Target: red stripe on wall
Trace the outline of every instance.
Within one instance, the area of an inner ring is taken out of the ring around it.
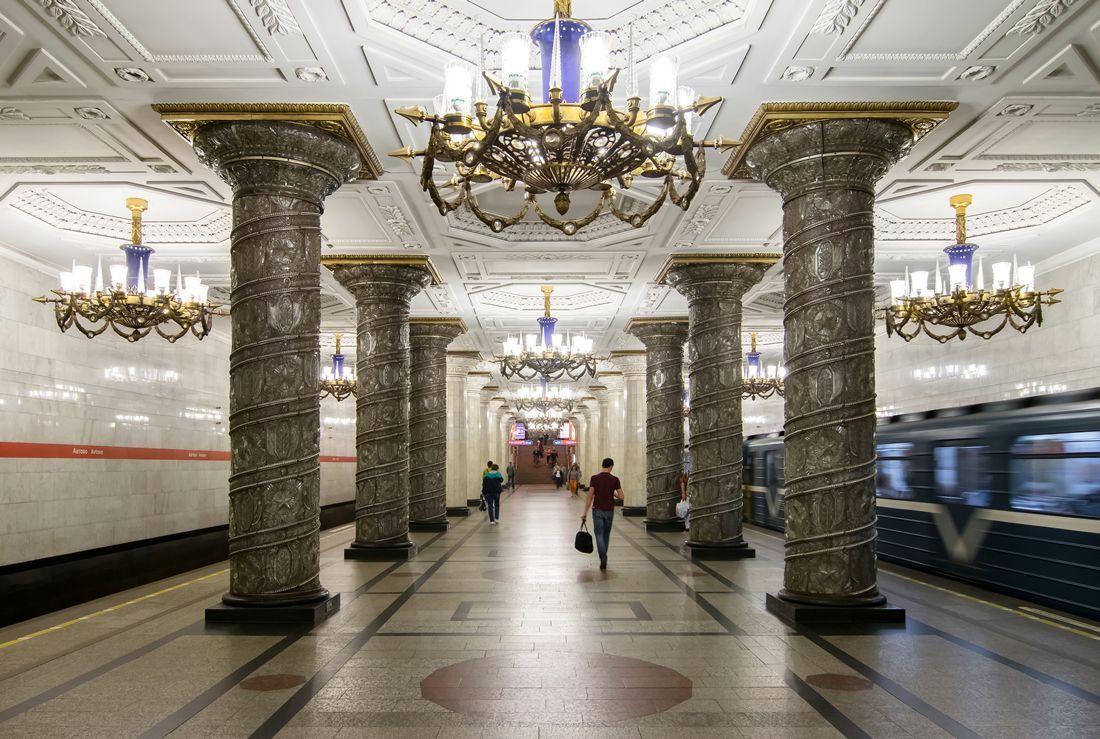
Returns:
[[[0,458],[77,459],[149,460],[200,461],[214,461],[225,462],[230,460],[230,453],[226,451],[135,447],[13,442],[0,442]],[[356,457],[321,455],[320,462],[354,462]]]

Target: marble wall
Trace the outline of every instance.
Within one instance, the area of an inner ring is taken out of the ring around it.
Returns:
[[[27,260],[0,254],[0,319],[4,340],[0,344],[0,566],[224,524],[227,518],[228,463],[228,338],[220,331],[201,342],[189,336],[172,345],[154,335],[134,344],[107,333],[91,340],[74,332],[60,333],[50,308],[30,300],[54,287],[57,279]],[[322,505],[354,498],[354,464],[338,460],[354,458],[354,408],[322,401]]]

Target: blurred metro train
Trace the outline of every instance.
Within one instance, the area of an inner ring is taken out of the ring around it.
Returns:
[[[1100,388],[901,415],[881,420],[877,432],[878,555],[882,560],[965,580],[994,590],[1100,620]],[[744,445],[746,521],[780,531],[784,526],[784,451],[782,434],[748,436]]]

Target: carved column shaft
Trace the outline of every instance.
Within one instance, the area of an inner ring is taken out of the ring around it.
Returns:
[[[688,547],[703,549],[744,549],[743,527],[741,326],[742,300],[746,291],[764,276],[768,263],[684,263],[671,266],[667,281],[687,298],[689,309],[688,351],[692,359],[689,370],[691,472],[688,491],[691,508]]]
[[[228,605],[284,605],[323,600],[328,595],[319,581],[319,434],[320,217],[323,199],[345,182],[358,161],[355,147],[343,138],[312,128],[285,122],[247,122],[208,123],[195,134],[194,145],[198,157],[233,187],[232,276],[232,350],[230,358],[230,405],[231,473],[229,484],[229,534],[230,592],[222,599]]]
[[[786,554],[784,588],[778,596],[783,600],[820,605],[877,605],[885,600],[877,591],[875,551],[875,445],[873,231],[874,184],[910,146],[913,132],[906,126],[893,120],[849,118],[820,121],[791,127],[758,139],[744,159],[753,174],[781,194],[784,200],[785,348]]]
[[[357,537],[345,556],[357,558],[389,558],[414,549],[409,535],[409,419],[410,369],[409,314],[411,299],[431,281],[430,271],[420,266],[376,263],[334,264],[334,277],[355,296],[357,308],[356,485],[355,523]]]
[[[409,484],[409,511],[410,529],[445,529],[447,524],[447,399],[447,346],[464,330],[459,320],[414,320],[410,323]]]
[[[623,484],[625,497],[623,509],[624,515],[640,517],[646,515],[647,483],[647,432],[646,361],[644,353],[620,353],[612,356],[612,361],[621,369],[623,378],[622,403],[622,417],[624,423],[621,434],[620,450],[621,459],[615,457],[617,475]]]
[[[467,446],[467,468],[465,474],[467,489],[467,504],[477,505],[481,494],[482,473],[487,459],[488,443],[485,437],[488,425],[485,419],[486,413],[481,401],[481,391],[492,379],[488,373],[474,372],[468,374],[466,380],[466,427],[463,432]]]
[[[468,515],[467,494],[468,483],[467,476],[469,444],[467,426],[466,379],[467,373],[480,362],[476,356],[467,356],[455,353],[447,355],[447,507],[450,515]]]
[[[655,320],[642,322],[634,321],[627,329],[645,343],[647,370],[646,397],[647,420],[646,427],[646,527],[650,530],[683,528],[676,522],[675,505],[680,499],[680,480],[683,439],[683,347],[687,333],[687,322],[682,320]]]

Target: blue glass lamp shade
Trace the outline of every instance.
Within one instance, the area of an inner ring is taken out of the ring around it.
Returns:
[[[337,379],[343,379],[344,375],[344,354],[332,354],[332,367],[333,377]]]
[[[750,371],[747,373],[750,377],[754,375],[751,371],[754,367],[756,371],[755,376],[759,378],[764,376],[761,360],[761,353],[754,351],[746,352],[747,364]]]
[[[541,333],[542,343],[544,347],[551,348],[553,344],[554,329],[557,319],[551,317],[545,316],[537,319],[541,329]]]
[[[549,103],[550,95],[555,24],[559,25],[561,72],[561,88],[564,102],[575,103],[580,101],[580,84],[581,70],[580,39],[591,30],[586,23],[572,18],[542,21],[531,32],[531,38],[538,45],[542,61],[543,101]]]
[[[125,244],[120,247],[125,254],[127,271],[126,284],[127,291],[138,291],[140,274],[140,284],[147,290],[152,288],[149,279],[149,265],[150,255],[155,251],[150,247],[140,244]]]
[[[963,243],[965,244],[955,244],[947,247],[943,250],[947,254],[949,261],[949,265],[966,265],[966,285],[974,285],[973,272],[973,254],[979,247],[975,244]]]

